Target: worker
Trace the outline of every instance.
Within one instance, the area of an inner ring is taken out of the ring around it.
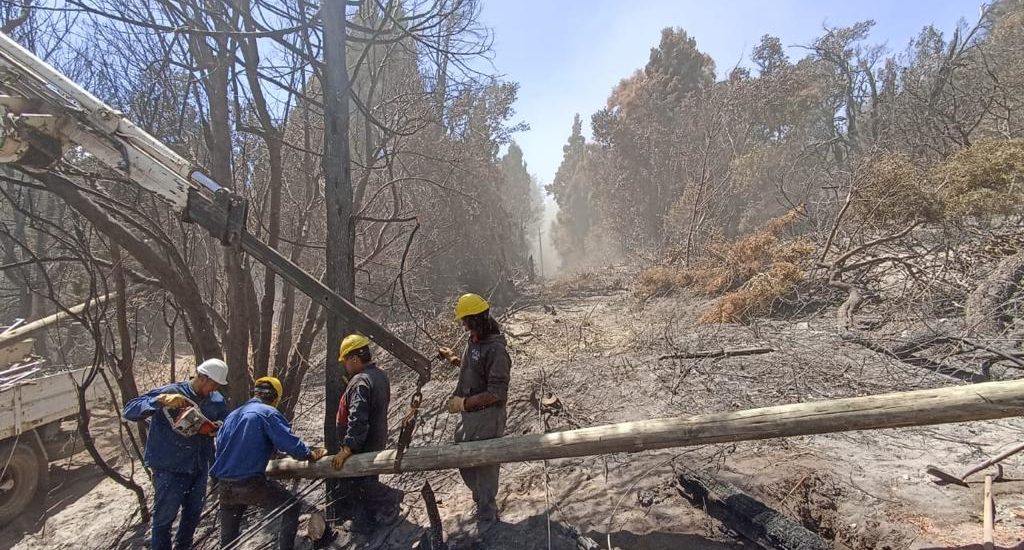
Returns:
[[[300,501],[280,484],[267,479],[265,471],[274,450],[285,453],[298,460],[317,461],[328,453],[325,448],[309,446],[293,432],[289,423],[277,407],[283,393],[283,386],[277,378],[267,376],[255,380],[252,399],[230,413],[218,433],[216,456],[210,474],[219,484],[218,492],[220,505],[221,548],[225,547],[238,538],[243,514],[249,505],[261,506],[267,516],[280,515],[280,528],[277,533],[277,548],[287,550],[294,548],[300,510]]]
[[[455,317],[469,333],[468,346],[460,362],[449,348],[441,348],[438,353],[460,367],[459,380],[447,405],[448,413],[461,415],[455,434],[455,443],[500,438],[504,433],[507,415],[506,406],[510,376],[511,360],[506,348],[506,342],[499,325],[490,314],[490,307],[486,300],[477,294],[465,294],[458,299],[455,308]],[[460,469],[461,477],[471,491],[475,505],[475,519],[480,532],[498,522],[496,500],[500,469],[498,464],[478,467]]]
[[[341,470],[350,456],[356,453],[381,451],[386,448],[388,436],[388,413],[391,394],[388,376],[373,360],[369,341],[365,336],[354,334],[344,337],[339,350],[339,361],[343,364],[347,378],[347,385],[339,403],[336,421],[338,439],[342,446],[332,461],[335,470]],[[397,518],[402,493],[381,483],[378,475],[340,478],[338,488],[342,499],[338,510],[341,522],[351,521],[351,532],[366,535],[379,526],[388,524]]]
[[[197,367],[195,376],[189,381],[178,382],[157,388],[126,403],[122,415],[128,421],[150,420],[143,461],[153,472],[154,502],[151,529],[151,550],[181,550],[191,548],[204,505],[210,466],[214,456],[214,437],[217,424],[209,424],[213,428],[189,437],[175,430],[171,419],[194,403],[209,422],[216,423],[224,420],[228,410],[226,400],[217,389],[227,383],[228,366],[221,359],[208,359]],[[172,547],[171,528],[180,508],[181,515]]]

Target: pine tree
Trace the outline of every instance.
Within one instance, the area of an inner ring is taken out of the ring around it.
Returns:
[[[592,191],[591,176],[587,167],[588,147],[582,133],[582,124],[580,116],[576,114],[573,121],[572,132],[563,148],[563,159],[551,184],[546,187],[547,193],[553,196],[560,209],[553,225],[553,240],[564,267],[570,267],[576,265],[586,257],[587,239],[592,227],[591,195]]]
[[[542,200],[537,186],[528,172],[522,149],[514,141],[498,164],[504,179],[501,194],[504,207],[511,219],[514,235],[509,236],[516,246],[514,251],[518,258],[518,262],[524,265],[529,254],[530,245],[543,209]]]

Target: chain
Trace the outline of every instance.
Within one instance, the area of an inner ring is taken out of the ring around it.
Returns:
[[[401,469],[401,462],[405,452],[412,441],[412,437],[415,430],[420,407],[423,397],[422,392],[423,382],[421,381],[411,399],[409,410],[403,418],[397,445],[395,466],[399,472]]]

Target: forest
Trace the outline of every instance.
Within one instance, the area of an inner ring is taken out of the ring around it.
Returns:
[[[540,181],[516,137],[531,130],[515,111],[521,86],[493,67],[495,36],[481,16],[483,0],[13,0],[0,2],[0,31],[134,122],[249,205],[245,230],[432,359],[437,348],[466,340],[450,316],[457,297],[471,291],[487,298],[508,337],[513,371],[508,435],[577,429],[601,423],[1015,379],[1024,367],[1024,1],[987,3],[948,32],[927,25],[908,44],[879,43],[872,20],[822,28],[813,42],[793,45],[767,33],[730,69],[701,50],[701,37],[669,23],[595,113],[576,113],[552,181]],[[271,267],[212,236],[129,174],[69,146],[46,171],[6,163],[0,168],[0,326],[64,314],[66,320],[35,337],[31,355],[54,368],[83,367],[110,404],[90,413],[81,397],[78,444],[90,452],[70,469],[67,483],[97,471],[80,498],[130,501],[84,545],[47,531],[44,513],[0,538],[15,548],[140,547],[154,495],[139,447],[146,444],[146,423],[120,419],[119,408],[151,388],[190,377],[205,359],[222,358],[230,367],[224,394],[234,406],[250,399],[256,380],[276,376],[284,386],[280,410],[305,437],[323,441],[333,455],[342,366],[335,351],[350,331],[345,318],[289,283]],[[608,459],[592,458],[579,478],[551,476],[555,460],[516,469],[519,513],[484,548],[561,547],[552,543],[552,514],[561,516],[560,543],[584,547],[589,536],[612,548],[735,548],[742,536],[706,526],[697,509],[672,506],[673,538],[702,532],[706,539],[659,538],[669,519],[646,515],[652,504],[679,498],[664,477],[679,476],[676,459],[717,465],[744,480],[763,467],[755,456],[801,457],[780,447],[702,446],[692,454],[648,455],[642,482],[615,468],[609,482]],[[796,478],[768,478],[747,489],[838,548],[965,548],[959,495],[935,515],[912,521],[908,511],[936,497],[931,493],[895,493],[880,466],[868,483],[890,492],[870,505],[821,456]],[[436,366],[427,386],[382,353],[392,382],[392,441],[411,395],[427,395],[413,445],[439,445],[452,431],[443,411],[456,371]],[[427,520],[419,500],[420,474],[401,473],[409,525],[391,529],[377,546],[406,548]],[[943,457],[964,467],[1017,436],[1024,425],[1006,419],[969,452],[943,446]],[[869,460],[842,446],[851,440],[800,440],[821,452]],[[1024,512],[1024,486],[1006,485],[1003,513]],[[600,387],[586,373],[625,373],[633,387]],[[88,513],[63,503],[60,510],[86,531]],[[1007,548],[1024,539],[1017,523],[1001,527]],[[596,482],[603,459],[604,496],[573,488]],[[977,434],[957,424],[944,440],[963,442]],[[907,475],[931,488],[920,464],[905,464]],[[450,471],[437,485],[453,492],[459,478]],[[4,109],[4,133],[15,132],[15,116]],[[764,349],[748,359],[729,349]],[[17,80],[1,70],[3,93]]]

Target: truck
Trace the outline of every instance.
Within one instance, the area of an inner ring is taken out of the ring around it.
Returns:
[[[70,456],[84,448],[75,445],[75,432],[64,423],[76,419],[79,413],[79,388],[89,374],[90,368],[69,368],[56,366],[33,354],[35,336],[68,317],[68,311],[59,313],[19,326],[13,325],[0,332],[0,473],[0,526],[4,526],[14,519],[35,500],[44,496],[49,486],[49,463]],[[85,389],[86,403],[94,407],[100,396],[94,383]],[[78,313],[90,304],[84,303],[69,309]]]

